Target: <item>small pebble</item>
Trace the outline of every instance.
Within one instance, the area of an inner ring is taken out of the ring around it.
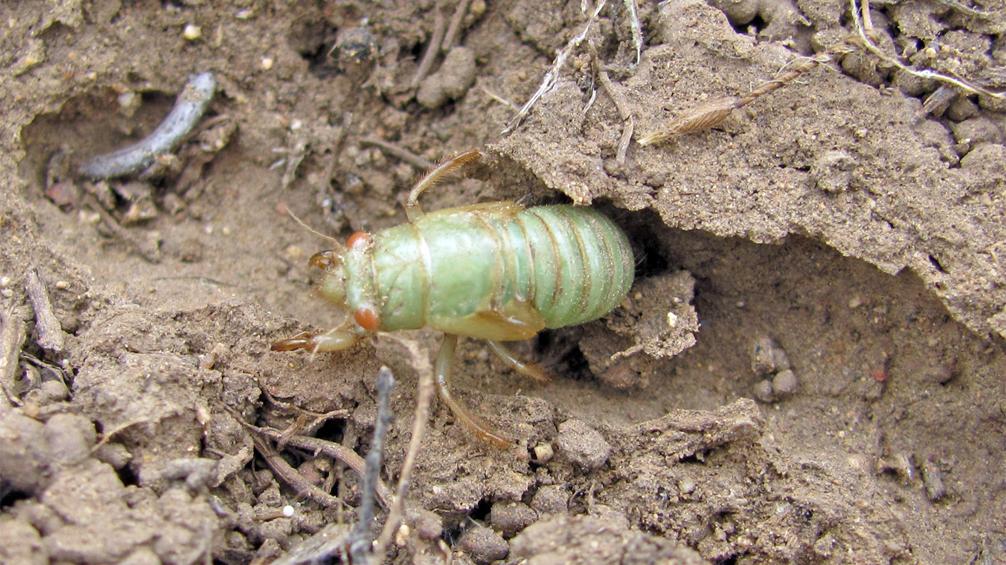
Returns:
[[[690,494],[695,491],[697,485],[694,480],[688,478],[684,478],[678,481],[678,487],[679,491],[683,494]]]
[[[64,400],[69,396],[69,392],[66,386],[60,380],[49,380],[41,383],[40,391],[44,399],[44,402],[55,402]]]
[[[491,507],[489,520],[492,526],[496,529],[500,531],[505,538],[510,538],[537,520],[537,512],[526,504],[519,502],[497,502]]]
[[[44,432],[52,460],[65,464],[74,464],[89,458],[91,453],[91,448],[96,444],[96,432],[93,423],[86,417],[73,414],[56,414],[46,422]]]
[[[549,514],[553,513],[560,514],[568,511],[568,502],[569,494],[563,486],[559,485],[545,485],[539,487],[532,499],[530,504],[531,508],[541,514]]]
[[[773,395],[772,384],[769,380],[760,379],[753,387],[753,396],[759,401],[765,403],[772,403],[775,399]]]
[[[201,27],[193,24],[187,24],[183,30],[182,36],[185,40],[190,41],[195,41],[199,40],[202,36],[202,32]]]
[[[751,366],[754,373],[759,376],[770,374],[779,370],[778,361],[785,358],[784,352],[776,353],[782,350],[769,336],[761,336],[753,343],[751,354]],[[788,364],[788,358],[785,362]]]
[[[560,424],[557,442],[558,451],[572,463],[588,471],[597,469],[604,465],[611,453],[611,447],[601,434],[580,420],[572,419]]]
[[[837,150],[823,152],[811,165],[810,176],[814,181],[817,188],[825,192],[832,193],[843,192],[848,190],[856,164],[855,159],[846,152]]]
[[[483,564],[505,559],[509,552],[509,547],[506,541],[498,534],[491,529],[480,525],[476,525],[464,532],[458,542],[458,547],[467,554],[477,563]]]
[[[439,539],[443,531],[442,520],[440,516],[429,510],[422,509],[420,510],[410,510],[407,514],[407,521],[412,525],[420,539],[431,541]]]
[[[776,374],[772,380],[772,390],[774,394],[783,397],[793,394],[798,389],[798,381],[794,371],[787,369]]]
[[[270,57],[263,57],[260,61],[260,68],[266,71],[270,70],[274,65],[274,59]]]
[[[109,443],[99,446],[95,451],[95,457],[99,460],[111,466],[115,469],[121,469],[127,465],[132,459],[132,455],[125,446],[119,443]]]
[[[946,489],[942,479],[942,474],[935,464],[929,461],[923,461],[920,465],[920,469],[924,486],[927,496],[931,502],[937,502],[946,496]]]
[[[463,96],[474,83],[476,72],[475,54],[471,49],[459,46],[451,49],[446,56],[440,68],[437,72],[423,80],[416,95],[418,103],[428,109],[434,109],[443,105],[449,100],[457,99]]]

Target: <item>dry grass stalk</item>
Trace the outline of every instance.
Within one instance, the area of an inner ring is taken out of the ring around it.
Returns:
[[[639,139],[639,143],[644,146],[663,142],[679,136],[707,130],[722,124],[729,116],[733,110],[741,108],[766,95],[787,85],[819,65],[831,61],[837,54],[848,52],[848,47],[843,45],[811,58],[804,58],[797,61],[772,79],[762,83],[744,95],[737,97],[725,97],[713,99],[691,109],[673,119],[661,130],[644,135]]]
[[[570,53],[584,41],[591,27],[606,4],[606,0],[600,0],[595,7],[588,19],[582,31],[571,39],[557,54],[550,69],[544,76],[541,84],[537,90],[521,108],[519,112],[510,120],[505,128],[500,134],[504,135],[512,131],[519,125],[530,110],[543,96],[552,90],[557,82],[560,72]]]
[[[954,86],[970,94],[978,94],[999,99],[1006,98],[1006,93],[992,91],[981,87],[966,80],[927,69],[916,69],[885,53],[870,39],[868,26],[869,10],[869,0],[861,0],[860,6],[856,5],[856,0],[850,0],[850,11],[852,15],[858,38],[859,45],[878,58],[902,71],[919,78],[933,80]]]

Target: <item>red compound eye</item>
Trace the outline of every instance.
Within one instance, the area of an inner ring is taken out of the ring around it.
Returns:
[[[374,308],[369,306],[364,306],[357,309],[354,313],[354,318],[357,324],[366,330],[371,332],[379,330],[380,322],[378,314]]]
[[[352,248],[359,244],[366,244],[369,239],[369,233],[362,231],[357,231],[350,235],[347,241],[347,247]]]

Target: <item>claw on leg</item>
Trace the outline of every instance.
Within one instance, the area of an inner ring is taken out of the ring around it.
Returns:
[[[457,335],[445,334],[441,348],[437,356],[435,367],[435,378],[439,397],[463,426],[479,440],[500,449],[505,449],[514,445],[514,441],[494,430],[480,418],[468,410],[465,406],[452,396],[449,385],[449,381],[455,357],[455,351],[458,339]]]
[[[272,342],[271,351],[284,351],[307,350],[313,353],[322,352],[331,352],[344,350],[354,345],[358,338],[356,334],[345,330],[335,329],[322,334],[315,334],[311,332],[302,332],[292,337]]]
[[[534,380],[539,383],[544,384],[551,381],[551,375],[544,370],[541,366],[535,363],[525,362],[520,359],[500,342],[489,340],[488,343],[492,351],[508,366],[515,371]]]

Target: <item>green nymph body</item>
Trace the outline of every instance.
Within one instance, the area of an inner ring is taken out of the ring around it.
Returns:
[[[528,339],[544,328],[555,328],[583,323],[604,316],[624,298],[633,281],[634,259],[627,237],[613,222],[592,208],[563,205],[522,208],[514,203],[492,203],[441,210],[427,214],[414,221],[384,230],[351,247],[345,257],[345,270],[328,274],[341,280],[322,283],[322,293],[344,281],[346,303],[352,312],[373,308],[379,319],[379,329],[388,331],[429,327],[448,333],[499,341]],[[341,292],[329,297],[339,302]]]

